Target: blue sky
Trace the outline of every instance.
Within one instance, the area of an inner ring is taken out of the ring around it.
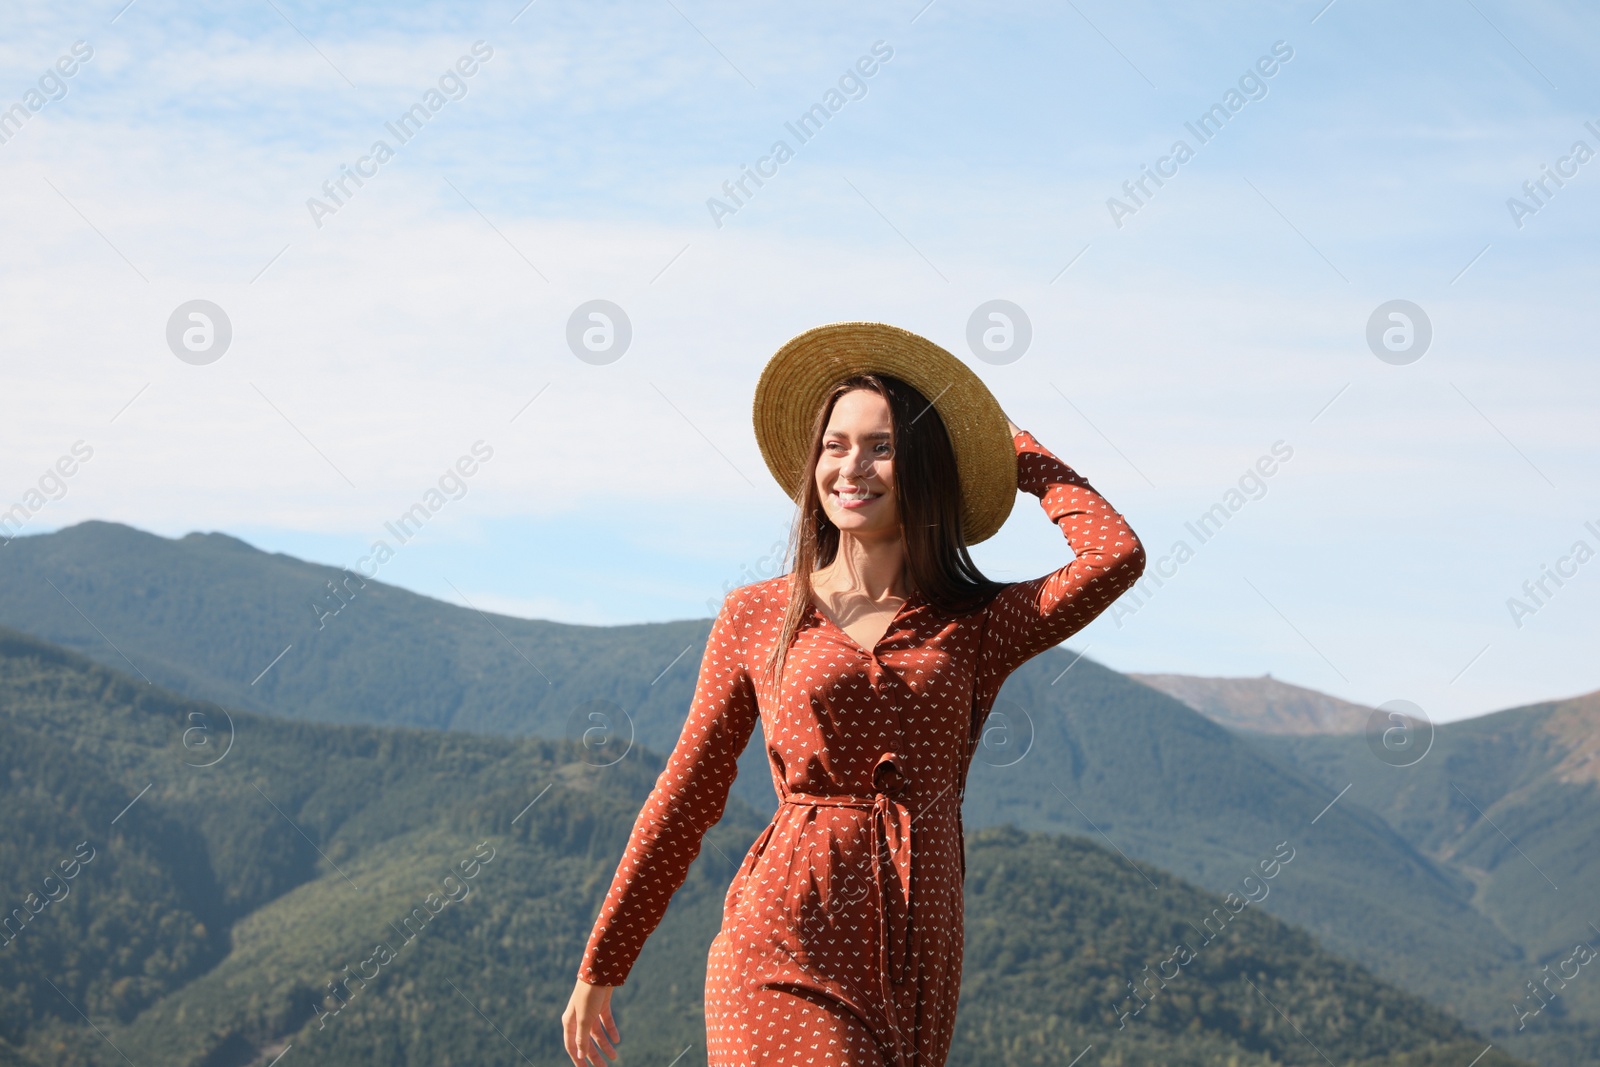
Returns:
[[[710,616],[726,584],[767,576],[793,507],[766,474],[750,428],[749,402],[764,359],[791,335],[820,322],[865,317],[914,328],[970,361],[1010,415],[1106,494],[1158,558],[1184,538],[1195,552],[1128,612],[1099,619],[1068,644],[1119,670],[1274,676],[1370,704],[1408,698],[1440,721],[1600,688],[1595,649],[1600,560],[1586,562],[1533,606],[1522,589],[1583,541],[1600,551],[1600,478],[1596,477],[1595,247],[1600,161],[1574,162],[1575,141],[1599,152],[1598,15],[1582,6],[1478,0],[1421,3],[964,5],[945,1],[777,9],[702,2],[448,5],[170,4],[22,7],[0,45],[0,108],[20,102],[79,40],[94,51],[0,147],[0,360],[0,508],[13,507],[78,440],[94,451],[22,532],[105,518],[167,535],[221,529],[270,550],[348,566],[478,440],[494,453],[378,577],[486,610],[596,625]],[[1031,497],[1021,496],[1004,531],[973,553],[992,577],[1022,580],[1061,566],[1069,551]],[[221,306],[233,329],[228,350],[204,366],[178,360],[165,338],[174,309],[199,298]],[[994,298],[1022,307],[1034,338],[1020,359],[991,365],[965,346],[968,316]],[[568,317],[594,298],[622,306],[634,336],[620,359],[591,364],[567,348]],[[1421,307],[1434,335],[1421,359],[1392,365],[1367,347],[1368,317],[1396,298]],[[1185,529],[1280,440],[1293,453],[1204,545]],[[385,131],[481,41],[492,53],[406,144]],[[785,130],[878,44],[892,54],[805,144]],[[1186,129],[1278,46],[1293,52],[1204,145]],[[782,137],[795,153],[719,227],[706,203]],[[317,226],[306,203],[383,137],[395,152]],[[1107,203],[1183,138],[1195,154],[1117,225]],[[1518,227],[1506,201],[1558,165],[1570,173]],[[1509,597],[1537,608],[1514,621]]]

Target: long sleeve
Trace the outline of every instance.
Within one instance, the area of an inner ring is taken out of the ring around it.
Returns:
[[[1026,430],[1013,436],[1018,458],[1018,488],[1039,497],[1044,511],[1060,529],[1076,556],[1069,564],[1038,578],[1008,585],[987,605],[979,657],[978,700],[991,700],[1007,676],[1027,660],[1055,646],[1084,627],[1138,580],[1145,566],[1145,549],[1122,516],[1081,476],[1042,445]]]
[[[655,929],[700,850],[703,835],[721,818],[737,769],[737,760],[752,734],[759,712],[746,662],[741,631],[740,589],[728,594],[710,632],[689,714],[677,743],[634,824],[626,848],[590,936],[577,977],[593,985],[622,985],[648,936]]]

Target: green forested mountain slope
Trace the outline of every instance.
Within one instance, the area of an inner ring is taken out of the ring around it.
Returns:
[[[25,916],[0,954],[0,1039],[37,1063],[124,1063],[77,1013],[84,1012],[134,1063],[249,1063],[249,1051],[291,1041],[325,1062],[510,1063],[479,1009],[546,1059],[557,1050],[555,1027],[588,929],[628,830],[660,764],[641,749],[608,769],[587,766],[577,745],[408,730],[313,725],[234,712],[231,749],[226,715],[215,705],[191,702],[10,632],[0,633],[0,722],[6,819],[0,823],[0,897]],[[637,972],[638,1061],[674,1055],[701,1033],[695,973],[720,913],[722,891],[762,820],[735,802],[650,946],[660,961]],[[392,946],[394,960],[365,964],[376,980],[335,1017],[315,1017],[311,1005],[348,964],[358,975],[380,940]],[[59,902],[38,904],[56,885],[43,877],[85,840],[95,851]],[[387,1061],[379,1052],[400,1042],[405,1058]]]
[[[1582,964],[1578,944],[1600,948],[1600,767],[1600,692],[1564,700],[1545,702],[1435,727],[1431,745],[1415,763],[1398,767],[1375,758],[1364,737],[1250,737],[1266,751],[1297,764],[1326,783],[1345,782],[1416,847],[1474,882],[1476,907],[1527,949],[1527,960],[1503,991],[1495,1016],[1481,1021],[1490,1034],[1501,1030],[1533,1037],[1529,1049],[1566,1043],[1580,1035],[1588,1062],[1600,1062],[1600,982],[1593,975],[1600,963]]]
[[[1012,823],[1025,829],[1086,834],[1136,860],[1161,866],[1216,892],[1237,891],[1240,879],[1281,840],[1300,851],[1299,865],[1262,907],[1311,931],[1322,943],[1469,1020],[1480,1020],[1500,1008],[1497,993],[1521,959],[1521,949],[1471,906],[1472,883],[1421,854],[1351,795],[1266,755],[1176,700],[1066,651],[1054,650],[1025,665],[1008,680],[997,707],[1014,733],[1032,731],[1032,748],[1012,765],[991,745],[979,756],[968,792],[969,826]]]
[[[1102,1064],[1162,1064],[1158,1046],[1179,1037],[1192,1050],[1184,1063],[1470,1063],[1489,1043],[1456,1032],[1446,1016],[1416,996],[1378,980],[1362,967],[1322,952],[1312,938],[1237,897],[1221,900],[1153,868],[1147,882],[1114,853],[1087,841],[999,828],[969,838],[966,984],[956,1049],[973,1064],[1002,1049],[1004,1063],[1058,1066],[1090,1044]],[[1256,878],[1256,896],[1288,878],[1305,853],[1284,849],[1270,865],[1276,876]]]
[[[607,769],[586,765],[581,745],[397,729],[313,724],[232,712],[181,698],[17,633],[0,632],[0,892],[24,913],[0,950],[0,1063],[60,1066],[125,1063],[218,1067],[267,1062],[281,1053],[328,1065],[553,1063],[560,1057],[556,1024],[588,927],[659,760],[640,749]],[[967,978],[954,1064],[1064,1064],[1092,1043],[1097,1064],[1465,1064],[1489,1044],[1413,994],[1387,985],[1238,897],[1226,901],[1085,841],[995,828],[970,841]],[[735,801],[619,997],[627,1063],[703,1062],[700,997],[706,948],[719,919],[722,891],[762,820]],[[1182,939],[1194,953],[1170,982],[1143,984]],[[1269,883],[1284,888],[1304,853],[1279,852]],[[1498,1067],[1514,1062],[1494,1048],[1477,1063]],[[1146,1006],[1135,1013],[1128,982],[1139,981]]]
[[[0,621],[73,647],[119,670],[133,669],[189,695],[298,720],[421,726],[561,738],[584,736],[611,739],[588,759],[605,763],[632,742],[664,753],[673,744],[690,699],[710,620],[617,627],[581,627],[480,614],[370,581],[343,586],[344,606],[327,590],[338,571],[259,551],[221,534],[168,540],[115,524],[90,522],[49,535],[16,539],[0,551]],[[1300,866],[1261,908],[1311,930],[1326,946],[1479,1025],[1504,1012],[1504,988],[1518,986],[1527,961],[1516,935],[1472,908],[1472,879],[1425,855],[1364,806],[1363,793],[1327,783],[1254,746],[1166,695],[1060,648],[1037,657],[1008,680],[969,787],[966,807],[969,829],[1013,823],[1022,829],[1082,834],[1220,893],[1235,889],[1240,875],[1285,839],[1301,851]],[[763,815],[775,804],[758,734],[745,754],[734,793]]]

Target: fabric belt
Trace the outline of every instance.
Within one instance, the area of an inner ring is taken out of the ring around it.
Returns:
[[[877,854],[873,867],[880,936],[879,969],[885,1012],[894,1035],[896,1064],[905,1067],[915,1060],[914,1043],[900,1023],[894,986],[906,984],[910,977],[910,939],[912,935],[912,824],[920,814],[944,800],[959,801],[959,795],[948,789],[913,811],[905,795],[905,782],[898,772],[896,757],[886,753],[880,759],[874,773],[875,792],[870,795],[787,792],[780,799],[785,804],[808,807],[840,807],[869,811]]]

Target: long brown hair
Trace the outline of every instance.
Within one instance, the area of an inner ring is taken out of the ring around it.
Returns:
[[[790,563],[790,596],[781,630],[766,663],[767,681],[781,677],[790,644],[812,602],[811,572],[832,562],[839,549],[840,531],[827,516],[816,485],[816,469],[828,423],[839,397],[861,388],[882,395],[889,405],[895,493],[905,547],[906,571],[911,589],[939,611],[955,615],[970,613],[986,603],[1005,586],[984,576],[971,559],[961,528],[961,499],[958,469],[950,437],[937,411],[914,386],[888,374],[863,373],[844,378],[836,384],[814,418],[808,461],[801,479],[802,495],[797,506],[786,555]]]

